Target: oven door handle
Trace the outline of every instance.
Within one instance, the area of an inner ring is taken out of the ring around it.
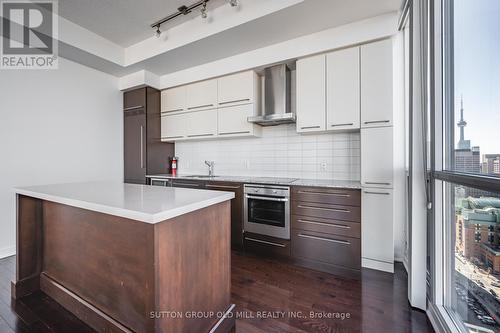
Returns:
[[[278,198],[268,197],[254,196],[246,195],[247,200],[248,199],[252,199],[268,201],[285,202],[289,201],[288,200],[288,198]]]

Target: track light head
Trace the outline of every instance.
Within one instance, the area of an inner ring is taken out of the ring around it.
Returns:
[[[159,24],[158,26],[156,26],[155,36],[158,38],[161,36],[161,32]]]
[[[231,7],[235,7],[238,6],[238,0],[230,0],[229,2],[231,6]]]

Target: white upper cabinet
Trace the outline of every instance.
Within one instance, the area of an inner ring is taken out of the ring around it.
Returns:
[[[359,46],[330,53],[326,55],[327,81],[327,119],[326,130],[347,130],[360,128],[360,81]]]
[[[297,108],[296,112],[297,120],[297,132],[301,133],[321,131],[325,131],[326,123],[326,57],[324,54],[303,59],[297,61],[296,70]]]
[[[182,86],[174,88],[168,89],[161,92],[161,113],[167,112],[182,111],[187,108],[186,103],[187,102],[186,95],[186,86]]]
[[[253,104],[247,104],[243,105],[239,105],[221,108],[218,109],[218,134],[222,137],[256,135],[260,134],[260,127],[247,121],[247,118],[255,115],[254,106]]]
[[[186,86],[187,92],[187,109],[191,111],[192,110],[200,110],[207,109],[216,108],[217,104],[217,80],[213,79],[190,84]]]
[[[186,124],[186,119],[183,114],[167,114],[161,116],[161,141],[173,141],[183,139],[187,133],[185,132]]]
[[[185,116],[187,131],[186,137],[190,139],[196,139],[216,137],[217,133],[217,109],[213,109],[211,110],[199,111],[186,113]]]
[[[218,79],[218,103],[220,107],[241,104],[252,103],[257,100],[260,92],[260,87],[258,75],[253,71],[247,71],[222,77]]]
[[[361,129],[361,184],[365,187],[374,187],[393,188],[393,174],[394,170],[393,161],[393,127],[378,127],[376,128],[367,128]]]
[[[364,45],[361,46],[361,127],[368,127],[391,126],[393,122],[393,55],[392,40],[388,39],[377,42]]]

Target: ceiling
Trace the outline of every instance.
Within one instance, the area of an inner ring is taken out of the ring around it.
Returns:
[[[154,32],[150,26],[154,22],[176,12],[179,7],[183,5],[189,5],[197,1],[195,0],[83,0],[59,0],[59,15],[70,21],[87,29],[123,47],[127,47],[152,36]],[[167,29],[176,25],[181,24],[199,14],[199,10],[195,10],[191,14],[179,17],[166,24],[162,25],[162,29]],[[227,0],[211,0],[207,5],[209,10],[224,4]]]
[[[302,3],[255,20],[187,45],[149,59],[145,64],[145,68],[150,71],[162,75],[213,61],[270,45],[316,32],[390,12],[398,10],[401,0],[307,0]],[[222,47],[212,47],[218,44]]]

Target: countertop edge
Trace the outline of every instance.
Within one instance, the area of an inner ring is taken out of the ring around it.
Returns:
[[[166,220],[170,219],[198,210],[230,200],[235,197],[234,193],[227,192],[216,197],[202,201],[171,209],[167,211],[154,214],[143,213],[127,209],[115,207],[74,199],[26,190],[21,188],[14,188],[15,194],[22,195],[30,197],[53,202],[78,208],[84,209],[101,213],[120,217],[151,224],[156,224]]]
[[[329,181],[335,182],[335,180],[323,180],[321,179],[317,180],[318,183],[314,183],[315,181],[314,179],[298,179],[292,183],[274,182],[264,182],[252,181],[252,176],[248,176],[248,178],[240,176],[218,176],[214,178],[200,178],[194,177],[187,175],[186,176],[182,175],[175,176],[164,174],[160,174],[156,175],[147,175],[146,178],[167,179],[173,179],[186,180],[199,181],[222,182],[234,182],[256,184],[264,184],[286,186],[316,187],[323,188],[335,188],[342,189],[361,190],[362,188],[361,182],[357,181],[344,181],[347,182],[352,182],[357,183],[352,185],[342,184],[323,184],[320,182]],[[241,178],[243,179],[237,180],[233,178]],[[345,182],[340,180],[337,182]]]

